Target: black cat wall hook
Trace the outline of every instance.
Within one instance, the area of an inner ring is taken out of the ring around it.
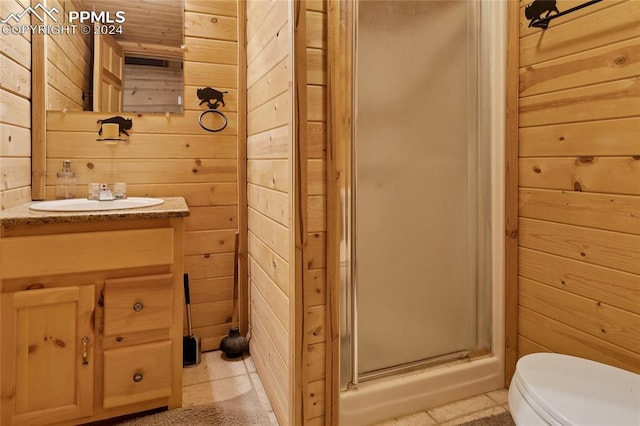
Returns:
[[[530,27],[542,19],[541,15],[546,12],[545,18],[549,17],[552,12],[559,13],[559,11],[556,4],[556,0],[535,0],[530,4],[525,7],[525,17],[530,20],[528,27]]]
[[[98,134],[102,136],[102,125],[108,123],[113,123],[118,124],[119,128],[119,133],[118,135],[119,137],[121,132],[128,136],[127,130],[130,130],[132,127],[132,119],[126,119],[121,116],[115,116],[110,118],[98,120],[96,121],[101,124]]]
[[[559,17],[599,2],[603,0],[591,0],[562,12],[559,11],[556,4],[556,0],[534,0],[533,2],[525,7],[525,17],[530,20],[528,27],[536,27],[544,29],[548,27],[550,21]],[[546,12],[545,16],[541,17],[544,12]],[[551,15],[552,11],[556,14]]]
[[[220,102],[224,108],[225,104],[223,97],[228,91],[221,92],[217,90],[210,87],[206,87],[197,89],[197,96],[201,101],[199,104],[207,103],[209,109],[217,109],[220,104]],[[211,103],[213,99],[215,102]]]

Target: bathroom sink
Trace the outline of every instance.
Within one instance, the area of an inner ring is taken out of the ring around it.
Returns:
[[[34,202],[29,205],[30,210],[42,211],[67,212],[84,212],[110,210],[127,209],[159,205],[165,202],[163,199],[142,197],[128,197],[130,198],[105,201],[83,199],[70,199]]]

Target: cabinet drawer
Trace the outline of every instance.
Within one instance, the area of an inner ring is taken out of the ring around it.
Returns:
[[[14,278],[53,275],[62,274],[172,264],[174,260],[173,244],[174,240],[173,227],[152,229],[92,232],[0,238],[0,278]]]
[[[104,352],[104,397],[103,404],[104,408],[109,408],[171,396],[172,389],[171,376],[172,372],[171,341],[158,342],[117,349],[108,350]]]
[[[172,282],[173,274],[158,275],[113,279],[106,280],[104,291],[104,334],[107,336],[167,328],[171,327],[173,301]]]

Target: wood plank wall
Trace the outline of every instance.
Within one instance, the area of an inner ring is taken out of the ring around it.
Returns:
[[[292,377],[295,368],[291,364],[292,311],[294,284],[292,279],[293,255],[291,248],[292,227],[291,202],[292,198],[291,177],[293,159],[289,157],[293,147],[291,122],[292,112],[292,55],[290,11],[291,3],[287,1],[248,0],[246,4],[247,76],[247,172],[248,234],[251,353],[277,418],[281,425],[294,423],[290,417],[293,401]]]
[[[29,34],[21,35],[7,34],[1,33],[0,38],[0,209],[6,209],[31,201],[31,165],[30,160],[31,146],[31,38]],[[0,18],[4,19],[11,13],[21,13],[29,4],[28,0],[10,0],[0,2]],[[29,23],[26,16],[20,24]]]
[[[46,70],[47,85],[46,102],[46,110],[54,110],[81,111],[92,108],[92,98],[90,98],[92,81],[92,61],[93,39],[91,34],[85,36],[78,29],[74,35],[70,33],[51,35],[44,35],[44,42],[47,61]],[[73,10],[81,10],[80,6],[76,0],[47,0],[48,8],[55,7],[60,12],[59,17]]]
[[[306,0],[306,16],[307,44],[306,58],[307,72],[307,178],[308,182],[307,217],[307,244],[304,250],[304,290],[303,294],[304,308],[304,322],[303,350],[306,351],[302,374],[304,394],[303,401],[304,424],[316,425],[325,424],[326,397],[326,306],[326,172],[326,115],[327,101],[326,94],[327,2],[320,0]]]
[[[237,163],[238,128],[244,125],[244,118],[237,115],[238,93],[237,1],[233,0],[211,2],[206,0],[185,0],[185,51],[184,55],[185,111],[183,115],[146,114],[121,114],[134,120],[128,141],[110,146],[97,142],[98,120],[113,115],[90,112],[71,112],[47,111],[46,198],[53,198],[56,172],[64,159],[71,159],[78,176],[78,191],[80,196],[86,192],[86,185],[91,182],[127,182],[129,196],[181,196],[186,199],[192,214],[185,222],[185,270],[190,275],[194,332],[202,338],[204,351],[218,348],[220,340],[228,334],[232,312],[233,258],[234,234],[238,227],[238,193],[237,173],[243,165]],[[228,127],[218,133],[207,132],[198,126],[198,117],[204,106],[200,106],[195,90],[207,86],[228,92],[225,96],[226,106],[220,108],[229,119]]]
[[[640,25],[640,2],[633,0],[607,0],[552,21],[546,31],[527,27],[523,7],[528,1],[522,0],[520,13],[519,156],[519,299],[518,356],[541,351],[568,353],[640,373]],[[580,0],[558,0],[557,6],[562,11],[584,2]]]
[[[181,62],[171,60],[168,67],[125,64],[124,69],[123,102],[123,110],[131,112],[142,113],[167,112],[180,114],[182,112],[183,84]]]

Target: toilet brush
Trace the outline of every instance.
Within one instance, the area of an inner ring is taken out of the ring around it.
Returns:
[[[224,353],[227,358],[235,358],[241,356],[244,352],[248,350],[248,342],[246,338],[240,334],[239,328],[237,324],[238,308],[238,232],[235,233],[234,252],[234,267],[233,290],[233,303],[232,322],[229,335],[223,338],[220,343],[220,350]]]

